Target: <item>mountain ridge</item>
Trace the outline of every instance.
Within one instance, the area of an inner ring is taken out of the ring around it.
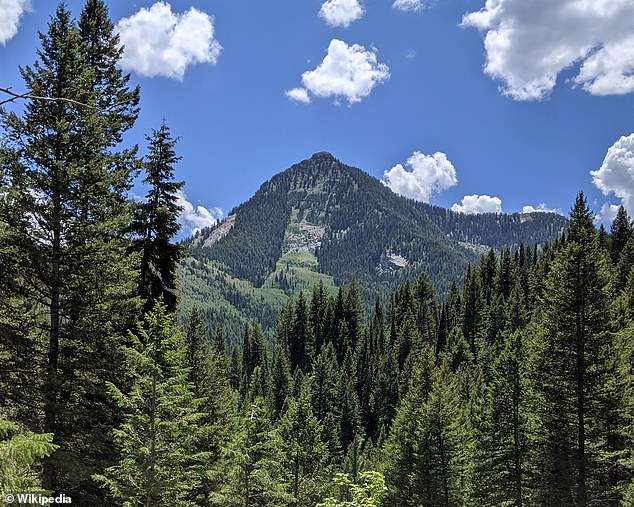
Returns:
[[[233,209],[225,220],[211,228],[201,231],[187,242],[190,272],[182,279],[191,286],[192,277],[211,278],[221,292],[214,297],[223,299],[247,318],[262,318],[254,307],[266,300],[276,308],[293,292],[310,288],[312,283],[321,280],[331,287],[341,286],[356,278],[364,288],[366,300],[381,297],[406,280],[416,278],[422,271],[427,273],[441,293],[447,293],[452,283],[460,282],[468,264],[475,261],[490,248],[497,250],[516,249],[522,244],[540,244],[557,238],[566,224],[562,216],[547,213],[466,215],[398,196],[379,180],[359,169],[344,164],[327,152],[317,152],[309,158],[293,165],[264,182],[251,198]],[[248,304],[237,296],[245,286],[255,299]],[[185,290],[188,307],[195,300],[203,303],[201,294],[190,294]],[[192,260],[204,273],[192,273]],[[265,327],[273,323],[264,318]]]

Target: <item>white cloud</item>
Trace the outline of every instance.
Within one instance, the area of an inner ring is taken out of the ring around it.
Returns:
[[[462,204],[454,203],[450,209],[455,212],[459,212],[467,214],[494,213],[502,213],[502,202],[500,198],[486,195],[480,195],[475,194],[471,195],[465,195],[460,203]]]
[[[307,97],[309,93],[317,97],[334,97],[337,104],[341,98],[346,99],[349,105],[359,102],[370,94],[375,86],[389,79],[390,75],[388,66],[377,62],[376,48],[367,49],[359,44],[348,45],[339,39],[333,39],[330,43],[325,57],[318,67],[311,71],[307,71],[302,74],[302,83]],[[303,96],[300,88],[296,88],[287,92],[287,96],[294,100]]]
[[[603,205],[599,213],[595,215],[594,220],[595,224],[601,224],[599,223],[610,224],[613,222],[616,217],[619,207],[619,206],[607,202],[603,204]]]
[[[0,0],[0,44],[4,45],[9,40],[16,35],[20,24],[21,18],[26,11],[30,10],[30,0]]]
[[[400,163],[389,170],[384,172],[383,183],[396,193],[417,200],[428,202],[432,194],[448,189],[457,184],[456,170],[445,154],[441,152],[437,152],[432,155],[427,155],[417,151],[408,159],[406,164],[411,170],[406,170]]]
[[[472,26],[485,33],[484,44],[486,54],[485,73],[503,82],[502,92],[516,100],[539,100],[547,97],[555,86],[558,74],[576,64],[580,64],[579,72],[572,82],[593,95],[625,94],[634,91],[634,2],[629,0],[503,0],[487,0],[481,11],[465,14],[461,26]]]
[[[285,92],[286,96],[293,101],[300,102],[306,104],[310,103],[311,100],[306,89],[299,87],[301,88],[296,88],[289,90]]]
[[[544,203],[540,203],[538,206],[528,205],[523,206],[521,213],[524,214],[539,212],[552,213],[556,213],[561,214],[561,209],[554,208],[550,208]]]
[[[598,170],[589,172],[593,178],[593,183],[606,196],[612,194],[621,199],[622,204],[630,214],[634,213],[634,134],[627,136],[623,136],[610,147],[607,152],[602,165]]]
[[[161,76],[182,80],[186,70],[191,65],[202,63],[216,64],[222,48],[214,36],[213,17],[193,7],[183,13],[173,13],[170,4],[163,2],[157,2],[149,8],[143,8],[131,16],[120,20],[115,27],[125,48],[120,64],[123,69],[148,77]]]
[[[178,193],[178,198],[177,203],[182,209],[178,220],[182,227],[183,231],[187,234],[193,234],[204,228],[210,227],[216,224],[224,215],[223,211],[219,208],[207,208],[199,205],[195,206],[189,201],[188,201],[184,192],[181,189]]]
[[[425,5],[423,0],[395,0],[392,5],[394,9],[406,12],[416,12],[424,9]]]
[[[341,27],[346,28],[352,23],[362,17],[364,13],[364,9],[359,0],[327,0],[322,4],[319,15],[329,25],[333,27]]]

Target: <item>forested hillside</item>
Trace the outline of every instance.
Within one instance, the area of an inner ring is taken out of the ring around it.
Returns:
[[[377,298],[384,299],[406,281],[426,272],[444,299],[453,283],[460,281],[469,262],[477,261],[488,250],[518,249],[524,245],[540,246],[559,237],[565,225],[564,217],[552,213],[467,215],[399,197],[379,181],[360,170],[345,165],[328,153],[321,152],[295,165],[264,183],[251,199],[231,211],[227,219],[213,228],[202,231],[185,243],[191,256],[183,261],[180,279],[185,312],[195,303],[201,306],[209,325],[222,324],[233,338],[249,319],[255,319],[268,330],[272,329],[277,314],[288,297],[310,288],[320,280],[335,290],[354,278],[359,282],[364,300],[369,304]]]
[[[564,222],[552,216],[470,218],[452,215],[401,199],[360,171],[343,167],[329,155],[320,154],[271,180],[224,223],[191,239],[188,251],[174,240],[179,230],[178,144],[165,121],[147,134],[143,158],[121,140],[137,119],[140,92],[116,65],[122,51],[103,0],[88,0],[76,21],[63,3],[52,16],[35,64],[21,70],[28,93],[22,111],[1,111],[0,176],[0,493],[5,503],[40,504],[65,495],[80,506],[350,507],[567,506],[634,507],[634,224],[622,206],[609,230],[596,229],[583,192],[576,197],[566,229],[554,241],[536,246]],[[483,255],[467,254],[457,241],[491,241]],[[140,201],[129,193],[136,176],[144,180],[148,192]],[[244,326],[227,329],[217,318],[225,313]],[[279,224],[262,225],[262,216],[279,218]],[[449,287],[437,289],[434,275]],[[273,321],[270,337],[263,329]],[[20,499],[27,493],[39,500]]]

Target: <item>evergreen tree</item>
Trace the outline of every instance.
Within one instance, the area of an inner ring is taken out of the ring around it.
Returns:
[[[309,321],[310,319],[311,332],[315,345],[315,355],[319,354],[324,346],[327,336],[327,326],[326,317],[328,305],[328,301],[327,292],[321,279],[313,288],[311,299]]]
[[[185,327],[185,338],[187,350],[186,359],[186,363],[190,370],[190,380],[196,387],[203,384],[205,372],[204,374],[203,366],[205,359],[211,352],[208,339],[208,329],[201,311],[198,306],[193,306],[190,312],[187,323]]]
[[[208,505],[208,497],[222,482],[222,468],[227,466],[223,454],[224,448],[229,444],[233,422],[233,396],[227,375],[226,359],[224,354],[212,349],[208,341],[208,331],[199,308],[195,306],[191,311],[185,334],[186,347],[185,364],[189,370],[189,378],[196,398],[202,401],[199,408],[200,416],[199,424],[201,428],[193,445],[194,452],[206,457],[204,462],[196,464],[195,469],[198,479],[195,487],[187,496],[198,505]]]
[[[601,473],[599,453],[609,452],[611,437],[601,422],[602,386],[610,381],[606,359],[612,347],[608,321],[610,296],[608,290],[609,278],[603,253],[598,246],[597,235],[583,194],[579,194],[572,212],[566,243],[555,255],[538,306],[537,327],[533,347],[535,403],[539,424],[536,439],[531,445],[536,457],[537,485],[533,501],[583,506],[596,501],[609,493],[597,478]]]
[[[337,412],[339,380],[340,376],[336,355],[333,345],[329,343],[316,358],[310,380],[312,399],[313,412],[323,427],[323,439],[327,446],[331,458],[337,456],[340,451],[338,416]]]
[[[526,484],[525,473],[526,431],[525,382],[525,353],[521,334],[517,331],[507,336],[503,349],[493,366],[492,379],[486,390],[482,418],[478,433],[477,474],[475,483],[476,495],[479,505],[511,505],[518,507],[524,505]]]
[[[352,357],[349,352],[344,359],[343,369],[339,379],[337,402],[337,407],[339,419],[340,439],[341,449],[345,451],[361,429],[360,407],[356,389],[356,380],[352,361]]]
[[[186,351],[183,337],[176,332],[174,322],[160,301],[147,317],[144,328],[140,325],[136,335],[131,333],[132,347],[125,347],[125,355],[134,378],[134,382],[129,393],[124,393],[113,384],[109,385],[111,396],[124,411],[124,421],[119,429],[115,429],[115,440],[119,453],[119,461],[94,478],[103,484],[114,498],[125,505],[195,505],[186,499],[197,483],[196,465],[207,457],[205,453],[196,453],[195,445],[203,429],[200,425],[201,415],[199,411],[204,400],[195,397],[193,386],[188,380],[189,371],[185,366]]]
[[[36,434],[25,430],[15,423],[0,417],[0,497],[4,498],[4,494],[25,493],[44,493],[40,486],[38,478],[33,472],[32,467],[43,458],[51,454],[58,447],[52,443],[52,434]]]
[[[104,382],[120,377],[118,347],[123,331],[131,325],[139,307],[133,296],[136,277],[134,256],[125,256],[128,245],[124,235],[131,218],[131,203],[125,198],[134,164],[134,150],[118,149],[122,134],[133,125],[137,115],[138,91],[127,88],[127,78],[115,66],[122,52],[103,3],[88,2],[79,28],[64,5],[58,7],[45,34],[41,34],[37,62],[20,70],[29,95],[74,100],[29,100],[22,116],[2,113],[6,151],[11,153],[12,164],[6,165],[8,186],[0,213],[20,261],[22,276],[16,278],[12,290],[16,297],[24,297],[37,304],[38,328],[44,331],[46,343],[42,428],[60,447],[44,464],[43,484],[46,489],[78,493],[86,503],[101,503],[89,476],[112,458],[110,430],[116,423],[116,414],[105,395]]]
[[[445,507],[465,505],[470,503],[471,477],[471,463],[473,455],[472,428],[462,404],[455,379],[449,369],[447,363],[443,362],[433,373],[432,384],[428,399],[421,407],[419,417],[416,423],[412,474],[414,478],[413,489],[414,505],[437,505]]]
[[[622,507],[634,507],[634,318],[619,334],[616,347],[618,368],[618,381],[617,386],[622,399],[619,406],[621,411],[621,437],[625,443],[623,457],[627,467],[627,474],[621,475],[624,496],[621,503]]]
[[[477,269],[470,266],[465,279],[465,283],[462,319],[462,328],[464,336],[470,348],[470,351],[477,362],[478,358],[478,350],[483,332],[483,301],[479,276],[477,274]]]
[[[291,372],[298,368],[306,372],[314,356],[314,346],[313,337],[310,331],[309,321],[308,308],[303,292],[300,291],[294,310],[292,326],[289,345],[290,365]]]
[[[93,73],[92,88],[99,94],[96,98],[101,115],[105,116],[108,133],[107,138],[114,142],[121,142],[121,134],[133,126],[139,113],[138,105],[140,92],[139,86],[132,89],[128,86],[130,75],[124,74],[117,65],[124,51],[118,34],[109,18],[108,8],[103,0],[86,0],[80,16],[78,25],[81,38],[85,46],[84,56]],[[133,155],[136,149],[127,152],[123,152],[126,156]]]
[[[423,405],[427,403],[432,386],[432,379],[434,363],[432,355],[427,352],[422,354],[415,368],[410,388],[407,394],[400,403],[387,441],[382,452],[382,459],[383,469],[388,490],[387,495],[388,505],[398,505],[404,507],[419,505],[414,493],[417,483],[423,479],[412,474],[415,461],[415,447],[417,443],[417,428]]]
[[[387,431],[391,424],[396,414],[396,410],[400,399],[399,394],[399,372],[396,354],[394,350],[388,350],[380,359],[376,380],[372,388],[369,403],[371,420],[375,421],[375,434],[369,433],[371,437],[376,438],[383,431]]]
[[[615,218],[611,226],[611,245],[610,252],[612,260],[616,265],[624,248],[627,243],[634,235],[634,227],[624,207],[621,205],[618,210]]]
[[[312,507],[320,496],[320,492],[323,488],[323,469],[326,459],[326,448],[322,441],[322,427],[312,411],[310,389],[303,388],[298,399],[291,399],[288,406],[279,423],[279,430],[282,440],[283,464],[289,487],[289,492],[293,498],[291,505],[299,507]]]
[[[138,238],[135,242],[135,249],[141,253],[141,272],[139,286],[139,294],[146,300],[146,309],[151,308],[160,297],[165,303],[168,311],[175,311],[177,299],[176,288],[176,266],[182,255],[182,246],[172,243],[173,236],[181,229],[177,219],[182,209],[178,202],[179,194],[185,182],[174,182],[174,167],[181,158],[177,156],[174,148],[177,142],[172,136],[168,125],[163,121],[157,130],[152,129],[152,136],[146,136],[149,145],[144,167],[147,174],[143,181],[149,188],[145,201],[139,205],[134,227]]]
[[[273,421],[277,421],[286,407],[287,401],[292,393],[292,379],[286,357],[280,347],[275,352],[273,359],[273,365],[271,377],[271,412]]]
[[[632,235],[621,251],[620,256],[616,265],[616,274],[614,282],[617,293],[625,289],[626,289],[628,276],[634,264],[634,233]]]
[[[362,335],[364,322],[365,309],[363,300],[361,296],[361,290],[357,280],[353,279],[348,285],[345,292],[344,313],[347,334],[346,339],[347,346],[354,351]]]
[[[257,367],[261,369],[266,367],[266,352],[264,338],[262,330],[259,324],[251,326],[247,324],[244,331],[242,353],[242,377],[244,391],[249,387],[254,372]]]
[[[230,469],[223,488],[218,492],[211,494],[211,504],[220,507],[249,507],[254,506],[269,507],[286,506],[290,499],[286,491],[286,483],[283,477],[281,444],[279,434],[271,425],[264,400],[257,398],[248,407],[239,429],[229,450]]]

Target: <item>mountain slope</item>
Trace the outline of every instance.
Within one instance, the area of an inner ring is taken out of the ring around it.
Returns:
[[[224,222],[197,235],[188,244],[191,258],[183,263],[182,283],[185,307],[193,300],[206,301],[210,298],[226,308],[226,314],[238,312],[243,318],[256,318],[266,326],[272,325],[272,317],[287,295],[299,289],[306,289],[319,279],[331,287],[343,285],[354,277],[360,281],[368,300],[387,293],[405,280],[427,272],[441,293],[446,293],[453,281],[459,282],[468,262],[476,261],[487,248],[515,248],[521,243],[532,244],[552,240],[560,234],[566,221],[560,215],[541,213],[526,215],[464,215],[399,197],[376,179],[358,169],[344,165],[329,154],[322,152],[289,168],[262,185],[253,197],[233,210]],[[208,320],[226,322],[236,319],[210,315]],[[197,285],[198,291],[189,290]]]

